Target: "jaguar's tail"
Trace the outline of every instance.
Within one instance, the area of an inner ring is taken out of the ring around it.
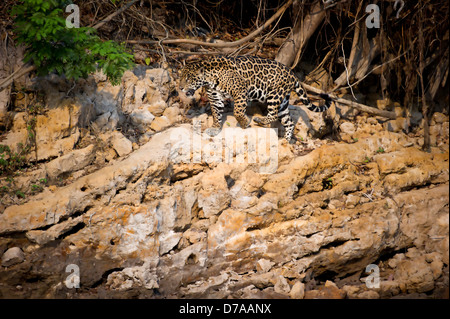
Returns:
[[[296,94],[298,95],[300,100],[310,111],[317,112],[323,112],[327,110],[328,110],[331,105],[332,101],[331,97],[327,94],[320,94],[320,97],[324,99],[326,103],[322,106],[317,106],[311,103],[306,93],[306,91],[302,85],[298,82],[297,82],[295,90]]]

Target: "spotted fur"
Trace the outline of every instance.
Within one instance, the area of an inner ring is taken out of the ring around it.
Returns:
[[[331,99],[325,94],[320,95],[325,101],[324,106],[317,106],[311,103],[299,80],[291,69],[280,63],[272,60],[249,56],[241,56],[237,57],[215,57],[210,59],[187,63],[181,73],[181,79],[180,86],[188,96],[193,95],[198,88],[205,87],[211,106],[213,117],[213,126],[209,131],[210,135],[215,135],[220,131],[224,106],[224,96],[231,96],[234,101],[234,115],[242,128],[246,128],[250,122],[245,113],[248,101],[254,100],[266,103],[268,108],[268,115],[263,118],[254,118],[255,123],[262,126],[269,124],[279,119],[285,129],[285,139],[290,142],[294,129],[294,124],[290,116],[288,107],[291,92],[295,91],[302,103],[310,110],[316,112],[326,111],[331,106]]]

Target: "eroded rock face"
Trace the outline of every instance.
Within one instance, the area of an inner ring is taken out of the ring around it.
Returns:
[[[433,146],[431,154],[420,151],[422,137],[386,129],[374,118],[361,116],[350,122],[339,120],[342,142],[312,139],[330,132],[322,115],[310,117],[309,112],[297,107],[293,110],[298,143],[290,145],[279,139],[271,140],[259,135],[258,143],[252,144],[231,114],[226,114],[222,133],[213,138],[203,132],[211,123],[211,115],[191,112],[186,124],[178,123],[185,118],[179,103],[169,103],[171,76],[165,69],[146,70],[139,76],[130,71],[125,74],[123,86],[112,87],[97,73],[95,81],[96,87],[69,103],[64,99],[47,113],[37,116],[38,157],[45,163],[16,178],[16,185],[24,189],[28,183],[42,185],[43,191],[1,206],[0,219],[0,295],[4,297],[75,298],[79,297],[212,298],[388,298],[406,295],[442,297],[448,289],[449,215],[448,117],[440,113],[433,116],[431,124]],[[19,139],[26,133],[27,117],[20,111],[14,118],[13,127],[6,140]],[[79,267],[80,288],[72,288],[66,283],[68,265]],[[373,278],[366,271],[368,265],[378,268],[379,286],[373,287],[368,284]],[[84,121],[89,118],[95,133],[91,136],[82,130]],[[231,132],[242,138],[227,144],[226,135]],[[89,100],[95,112],[86,114]],[[47,180],[52,185],[39,184],[40,180]]]
[[[26,260],[16,267],[50,268],[42,275],[47,288],[41,296],[55,296],[99,293],[114,296],[117,292],[132,291],[151,298],[158,289],[158,296],[193,298],[259,297],[328,298],[390,297],[402,293],[430,293],[445,276],[448,260],[448,153],[424,153],[413,147],[403,147],[407,140],[402,134],[383,132],[352,144],[340,143],[327,144],[303,156],[284,159],[274,174],[260,174],[252,164],[230,163],[203,164],[173,163],[170,138],[175,127],[153,136],[148,143],[126,157],[53,192],[45,191],[24,204],[9,206],[0,216],[0,234],[23,232],[30,242],[22,247]],[[366,266],[374,262],[382,269],[381,288],[372,291],[362,284],[336,286],[331,280],[359,274],[363,277]],[[78,265],[82,271],[80,291],[74,293],[62,283],[67,275],[62,268],[71,263]],[[20,281],[21,276],[11,274],[13,267],[0,271],[10,284]],[[331,281],[324,286],[307,287],[311,279],[324,277]],[[399,252],[386,262],[393,269],[383,274],[385,261],[379,261],[382,255]],[[57,261],[51,265],[44,258],[52,249]],[[13,294],[6,286],[2,286],[3,294]],[[180,169],[187,174],[178,179]],[[29,296],[39,296],[30,290]],[[385,153],[377,152],[382,146]]]

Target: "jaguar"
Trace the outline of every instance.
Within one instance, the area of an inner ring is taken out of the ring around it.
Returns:
[[[193,95],[198,88],[206,87],[206,93],[210,103],[213,117],[213,126],[206,131],[210,136],[217,135],[221,129],[225,97],[231,97],[234,102],[234,116],[241,127],[245,129],[251,123],[246,115],[247,104],[251,101],[258,101],[267,104],[267,115],[263,117],[253,117],[254,122],[259,126],[266,126],[277,120],[281,122],[285,130],[284,138],[289,142],[293,140],[294,124],[289,113],[289,101],[291,92],[295,92],[303,104],[310,110],[316,112],[325,112],[330,106],[333,100],[326,94],[320,94],[321,98],[325,100],[325,104],[321,106],[312,104],[298,78],[292,69],[276,61],[264,58],[249,56],[228,57],[224,56],[217,56],[212,58],[187,62],[181,71],[180,80],[180,88],[188,97]]]

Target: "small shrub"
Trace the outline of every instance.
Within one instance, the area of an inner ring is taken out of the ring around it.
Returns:
[[[126,52],[125,47],[113,41],[103,41],[95,35],[96,29],[84,27],[67,29],[63,9],[72,2],[64,0],[24,0],[12,8],[11,13],[15,18],[15,32],[19,43],[23,43],[27,45],[23,62],[30,62],[36,67],[38,75],[46,75],[52,72],[66,76],[66,78],[75,80],[81,77],[85,78],[98,69],[102,69],[112,84],[119,84],[124,71],[133,66],[133,55]]]
[[[19,144],[18,146],[19,152],[13,152],[9,146],[0,144],[0,174],[6,173],[10,174],[10,173],[14,172],[24,166],[25,162],[25,157],[24,155],[25,151],[22,144]]]

